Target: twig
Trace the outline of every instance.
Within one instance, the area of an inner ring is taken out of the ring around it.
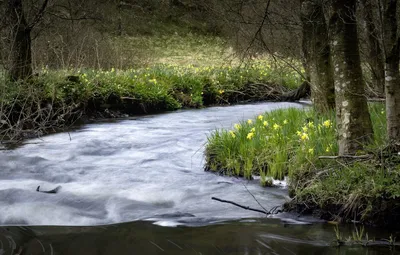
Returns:
[[[221,199],[214,197],[213,197],[210,199],[225,203],[228,203],[236,206],[246,210],[249,210],[261,213],[268,215],[270,213],[268,212],[257,209],[252,208],[248,206],[244,206],[231,201]]]
[[[245,188],[247,191],[253,198],[264,211],[264,212],[268,212],[267,211],[260,203],[252,193],[248,190],[247,186],[243,183],[242,183]]]

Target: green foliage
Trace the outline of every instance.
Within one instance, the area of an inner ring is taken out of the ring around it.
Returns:
[[[261,175],[262,182],[265,182],[267,176],[282,180],[287,175],[291,176],[297,171],[320,165],[317,155],[329,155],[337,151],[337,145],[335,139],[335,134],[334,123],[332,115],[326,116],[318,116],[311,110],[285,109],[281,109],[258,116],[255,120],[250,120],[235,125],[234,129],[229,131],[221,130],[217,130],[209,137],[206,151],[207,165],[212,165],[216,168],[209,168],[213,171],[222,171],[230,175],[234,175],[243,176],[250,179],[252,175]],[[237,163],[242,170],[238,172],[238,166],[231,162]]]
[[[311,109],[281,109],[260,115],[254,120],[250,120],[235,124],[233,130],[217,130],[209,136],[206,151],[207,169],[224,173],[230,175],[243,176],[250,179],[254,175],[260,175],[263,183],[268,176],[278,179],[283,179],[287,174],[294,183],[318,170],[332,166],[332,162],[319,160],[318,156],[329,155],[336,155],[338,151],[336,139],[335,118],[333,112],[325,115],[318,115]],[[370,149],[374,148],[385,143],[385,129],[381,126],[385,118],[382,105],[374,104],[370,107],[377,139]]]
[[[53,97],[64,102],[76,102],[86,106],[89,101],[94,99],[103,103],[108,103],[109,97],[128,98],[139,104],[147,106],[158,106],[159,110],[171,110],[183,107],[201,107],[205,104],[222,104],[239,102],[242,97],[242,91],[246,89],[246,84],[256,82],[275,82],[273,77],[278,77],[271,65],[264,61],[254,61],[253,65],[246,67],[216,66],[198,67],[192,65],[184,66],[162,64],[140,69],[119,70],[113,69],[106,71],[101,70],[59,71],[51,71],[43,69],[40,75],[31,79],[29,83],[34,83],[43,89],[47,97]],[[66,76],[78,76],[78,81],[67,81]],[[289,75],[285,84],[293,82],[294,77]],[[7,89],[12,93],[13,85],[8,85]],[[250,98],[258,101],[263,98]]]

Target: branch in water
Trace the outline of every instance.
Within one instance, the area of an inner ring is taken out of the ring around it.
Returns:
[[[227,203],[231,204],[244,209],[253,211],[261,213],[268,215],[271,213],[269,212],[268,212],[261,210],[252,208],[248,206],[244,206],[231,201],[221,199],[214,197],[210,198],[212,199],[220,202]]]

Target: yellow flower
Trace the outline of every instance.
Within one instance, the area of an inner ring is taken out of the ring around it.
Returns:
[[[382,109],[381,114],[384,114],[384,111]]]
[[[283,122],[284,125],[288,124],[288,121],[285,119]]]
[[[219,94],[222,94],[226,91],[223,90],[219,90]]]
[[[332,124],[330,120],[327,120],[323,122],[323,126],[328,128],[331,127]]]
[[[325,151],[328,152],[330,152],[330,147],[327,147]]]
[[[258,120],[262,121],[263,120],[263,116],[261,115],[259,115],[258,118]]]
[[[309,139],[309,137],[307,133],[302,133],[300,138],[302,138],[300,139],[304,141]]]
[[[241,125],[239,124],[235,124],[234,127],[237,131],[238,130],[241,128]]]
[[[314,128],[314,124],[311,120],[308,124],[309,129],[310,128]]]
[[[251,119],[248,119],[247,122],[248,124],[252,124],[253,123]]]
[[[247,139],[251,140],[254,136],[254,134],[255,133],[252,132],[248,133],[247,138]]]
[[[307,151],[312,155],[314,154],[314,150],[315,149],[311,148]]]
[[[253,132],[255,132],[255,128],[254,126],[251,130],[251,132],[255,133]]]
[[[230,130],[229,132],[233,139],[234,138],[236,137],[236,133],[235,135],[234,131]]]
[[[302,129],[305,133],[306,132],[308,131],[308,127],[307,126],[303,126]]]
[[[296,134],[301,137],[302,135],[301,131],[296,131]]]
[[[263,124],[266,128],[268,126],[268,122],[266,121],[264,121]]]
[[[280,128],[281,126],[275,123],[273,126],[274,130],[276,130]]]

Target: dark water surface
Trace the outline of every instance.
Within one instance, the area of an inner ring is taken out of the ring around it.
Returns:
[[[332,242],[335,237],[332,225],[315,223],[311,225],[286,224],[278,219],[248,219],[240,221],[227,222],[198,227],[179,226],[174,228],[157,226],[149,222],[140,221],[114,225],[86,227],[47,227],[43,226],[31,227],[0,227],[0,254],[16,254],[12,252],[21,251],[21,254],[68,254],[72,255],[101,254],[168,254],[172,255],[201,254],[300,254],[306,255],[311,254],[368,254],[372,255],[385,254],[400,254],[396,250],[378,246],[366,248],[361,246],[353,246],[333,247]],[[342,228],[342,234],[349,236],[349,229]]]
[[[288,195],[284,188],[261,188],[258,182],[219,176],[203,171],[204,160],[203,153],[208,134],[216,128],[232,128],[238,121],[252,118],[265,111],[286,107],[303,107],[299,104],[277,103],[258,104],[180,111],[159,115],[144,116],[126,120],[89,124],[69,133],[60,133],[29,141],[16,149],[0,151],[0,226],[0,254],[15,254],[22,247],[22,254],[367,254],[390,254],[394,252],[387,248],[366,249],[362,248],[333,248],[329,245],[335,237],[332,225],[319,223],[315,220],[283,214],[268,218],[259,213],[245,210],[212,200],[213,196],[256,208],[260,208],[251,195],[252,193],[267,210],[283,204]],[[56,194],[46,194],[35,191],[40,184],[42,190],[49,190],[61,185],[61,190]],[[375,230],[368,233],[375,233],[377,238],[382,237],[388,238],[390,232]]]

